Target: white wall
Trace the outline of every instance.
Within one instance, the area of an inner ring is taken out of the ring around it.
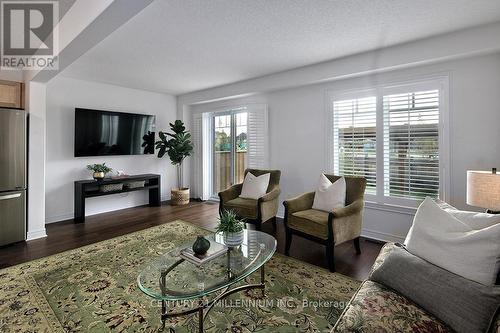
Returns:
[[[74,108],[78,107],[127,112],[151,114],[156,115],[156,130],[168,130],[168,124],[176,119],[176,99],[171,95],[155,93],[92,82],[83,81],[61,77],[56,77],[47,84],[47,115],[46,130],[47,134],[46,171],[46,219],[47,223],[73,218],[74,180],[90,179],[91,176],[85,165],[104,162],[115,170],[122,170],[129,174],[157,173],[162,175],[162,200],[170,199],[170,189],[175,183],[175,170],[167,158],[159,159],[154,155],[93,157],[75,158],[73,150],[74,138]],[[86,215],[89,215],[146,204],[148,201],[147,190],[129,193],[86,199]]]
[[[28,136],[29,140],[28,145],[28,200],[27,204],[28,208],[27,221],[27,240],[46,237],[45,224],[45,180],[46,134],[46,100],[47,88],[44,83],[34,82],[27,82],[25,86],[26,90],[26,108],[28,111],[29,131]]]
[[[0,80],[13,81],[20,82],[24,82],[23,76],[23,72],[20,70],[0,70]]]
[[[450,132],[451,182],[449,203],[461,208],[468,208],[465,203],[466,187],[466,169],[489,169],[495,166],[500,167],[500,132],[497,127],[500,122],[500,110],[496,99],[500,91],[500,53],[475,57],[354,78],[260,94],[249,97],[190,106],[191,112],[200,112],[224,106],[240,105],[249,102],[266,102],[269,108],[270,144],[270,167],[282,170],[281,186],[282,192],[281,201],[314,188],[320,173],[326,170],[327,162],[325,153],[327,140],[326,133],[326,90],[337,90],[358,89],[380,84],[416,79],[437,74],[447,74],[450,78]],[[412,222],[414,210],[395,207],[379,207],[369,206],[365,211],[363,235],[384,240],[401,241],[405,236]],[[217,94],[222,93],[218,87]]]

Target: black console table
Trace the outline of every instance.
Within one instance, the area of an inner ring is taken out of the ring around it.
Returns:
[[[74,217],[75,223],[80,223],[85,221],[85,198],[95,197],[142,190],[149,190],[149,206],[161,206],[161,176],[156,174],[145,174],[116,178],[106,178],[100,181],[92,180],[82,180],[73,182],[75,191],[74,196]],[[100,186],[103,185],[126,183],[136,181],[145,181],[144,187],[132,188],[123,188],[122,190],[105,192],[100,192]]]

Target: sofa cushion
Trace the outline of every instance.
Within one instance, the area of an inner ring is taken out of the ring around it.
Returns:
[[[461,220],[443,209],[430,198],[426,198],[419,207],[415,215],[414,221],[405,241],[408,251],[440,267],[471,280],[487,285],[495,284],[500,265],[500,224],[495,222],[496,218],[470,218]]]
[[[251,219],[257,219],[257,210],[258,206],[257,204],[257,200],[253,199],[248,199],[239,197],[232,200],[227,201],[224,205],[224,210],[231,210],[235,212],[238,216]]]
[[[291,228],[322,239],[328,239],[328,212],[312,209],[302,211],[296,212],[291,215],[288,220],[288,226]]]
[[[451,329],[433,316],[422,309],[410,300],[382,285],[372,281],[365,281],[357,292],[353,297],[331,332],[340,333],[344,333],[348,332],[357,333],[361,332],[366,333],[376,333],[408,332],[419,333],[453,333]]]
[[[370,279],[393,289],[397,292],[408,298],[441,320],[457,332],[478,333],[487,332],[500,303],[500,287],[488,286],[469,280],[430,263],[410,253],[402,247],[395,247],[384,261],[371,275]]]

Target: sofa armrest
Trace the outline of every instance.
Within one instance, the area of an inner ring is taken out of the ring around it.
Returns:
[[[288,214],[292,214],[292,213],[309,209],[311,209],[314,201],[315,192],[308,192],[296,197],[291,199],[285,200],[283,204],[287,210]]]
[[[264,202],[271,201],[278,198],[281,192],[279,188],[277,187],[275,187],[269,192],[263,196],[258,199],[262,202]]]
[[[364,202],[363,199],[359,199],[344,207],[333,209],[332,213],[334,218],[338,218],[345,217],[358,213],[362,212],[364,206]]]
[[[242,186],[242,184],[237,184],[232,186],[225,190],[218,193],[221,203],[223,203],[236,198],[241,194]]]
[[[393,250],[398,246],[397,244],[392,242],[389,242],[384,244],[384,245],[381,249],[372,267],[369,274],[368,279],[369,280],[372,273],[375,269],[377,269]]]

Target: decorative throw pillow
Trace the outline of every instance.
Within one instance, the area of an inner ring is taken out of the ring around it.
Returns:
[[[242,186],[242,190],[240,196],[241,198],[254,199],[256,200],[266,194],[267,188],[269,184],[270,178],[270,173],[266,173],[258,177],[249,172],[248,172],[245,178]]]
[[[317,190],[316,188],[312,209],[320,210],[330,212],[336,208],[340,208],[345,206],[346,194],[346,184],[344,176],[340,178],[333,183],[323,174],[321,174],[319,182]]]
[[[486,222],[482,226],[473,219],[467,219],[461,220],[441,208],[431,198],[426,198],[418,208],[411,228],[405,240],[405,244],[409,252],[449,271],[469,279],[485,285],[494,285],[500,266],[500,223],[492,224]]]
[[[395,247],[378,268],[371,274],[370,279],[393,289],[408,298],[445,323],[455,331],[459,333],[482,333],[487,332],[492,323],[500,303],[500,286],[486,286],[464,278],[432,264],[408,252],[400,247]]]
[[[485,227],[500,223],[500,214],[493,214],[481,212],[466,211],[460,210],[443,201],[439,199],[434,199],[434,200],[440,208],[444,210],[461,221],[465,223],[474,229],[481,229]]]
[[[500,215],[467,211],[455,210],[444,210],[451,215],[463,222],[475,230],[479,230],[483,228],[495,225],[500,223]]]

